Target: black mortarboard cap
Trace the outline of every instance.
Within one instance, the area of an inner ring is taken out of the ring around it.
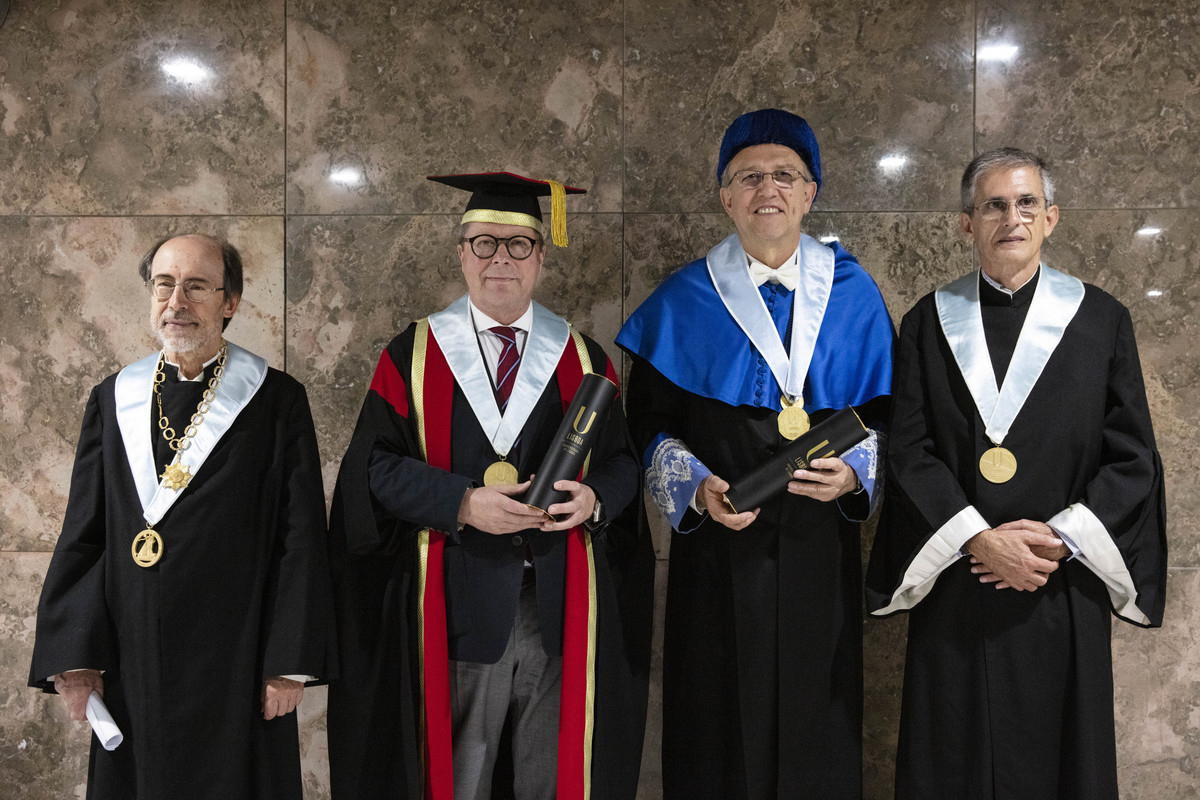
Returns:
[[[552,180],[537,180],[506,172],[428,176],[427,179],[472,193],[461,221],[463,224],[474,221],[527,226],[544,235],[542,216],[538,197],[551,197],[551,220],[552,242],[563,248],[567,245],[565,218],[565,194],[586,194],[584,189],[567,186]]]

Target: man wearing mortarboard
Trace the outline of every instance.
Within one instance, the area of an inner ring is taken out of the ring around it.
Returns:
[[[802,233],[801,224],[820,188],[822,173],[817,141],[807,121],[784,110],[764,109],[742,115],[729,126],[721,145],[717,169],[721,202],[737,232],[667,278],[627,321],[616,342],[633,356],[627,403],[631,431],[647,472],[645,485],[672,526],[664,648],[663,786],[665,798],[860,798],[862,694],[860,521],[867,518],[875,502],[880,450],[878,432],[887,413],[894,331],[876,283],[836,241],[827,246]],[[784,494],[737,514],[723,502],[729,485],[831,413],[851,405],[874,434],[840,458],[814,459],[809,470],[796,470]]]
[[[555,483],[569,498],[546,509],[556,520],[520,502],[586,372],[618,379],[602,347],[532,299],[546,253],[539,196],[551,195],[552,241],[565,247],[565,196],[582,190],[505,173],[430,177],[438,182],[473,193],[455,235],[467,293],[443,310],[413,323],[389,343],[380,357],[339,475],[331,517],[331,547],[342,649],[343,680],[329,691],[329,731],[332,793],[335,798],[425,798],[429,800],[633,798],[636,793],[645,713],[653,557],[640,515],[639,471],[619,400],[595,424],[601,428],[581,477]]]

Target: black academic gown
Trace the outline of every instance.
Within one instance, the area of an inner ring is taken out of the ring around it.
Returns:
[[[868,608],[886,608],[909,565],[931,535],[970,503],[992,526],[1023,518],[1043,522],[1076,502],[1088,506],[1111,534],[1138,590],[1137,605],[1153,627],[1161,624],[1166,574],[1165,514],[1161,464],[1155,446],[1131,321],[1127,310],[1108,294],[1088,284],[1082,303],[1002,444],[1016,455],[1018,470],[1008,483],[991,484],[980,475],[978,459],[992,444],[943,335],[932,295],[925,297],[904,317],[897,356],[885,507],[867,573]],[[1078,560],[1065,561],[1035,593],[994,589],[970,573],[969,558],[960,558],[938,575],[931,591],[911,610],[896,781],[897,799],[960,797],[964,800],[1088,800],[1117,797],[1110,635],[1111,600],[1102,581]],[[1011,298],[983,283],[980,293],[987,344],[998,383],[1004,378],[1036,280]]]
[[[114,751],[104,751],[93,736],[88,777],[88,798],[187,798],[300,799],[302,790],[296,713],[264,721],[259,694],[265,678],[282,675],[332,676],[334,651],[320,462],[305,389],[289,375],[272,370],[156,529],[164,540],[164,556],[154,567],[142,568],[130,556],[133,538],[146,527],[115,413],[113,375],[92,391],[84,415],[63,529],[47,574],[40,601],[30,684],[52,692],[52,674],[85,667],[103,670],[104,700],[125,738]],[[168,381],[163,387],[164,409],[180,435],[206,384]],[[152,420],[159,468],[173,458]]]
[[[664,643],[663,797],[671,799],[861,798],[862,643],[860,524],[843,515],[865,518],[869,512],[866,493],[827,503],[785,493],[765,503],[757,520],[741,532],[732,531],[706,517],[695,531],[672,535]],[[777,426],[777,411],[750,406],[733,406],[680,389],[635,355],[629,385],[630,424],[640,452],[662,431],[680,439],[711,472],[733,482],[784,445]],[[887,398],[878,398],[857,409],[867,426],[879,428],[886,414]],[[814,425],[831,415],[834,408],[813,412]],[[683,524],[695,524],[694,512],[688,512]]]
[[[527,548],[533,557],[543,644],[549,655],[562,654],[565,536],[532,530],[497,537],[468,527],[458,532],[456,517],[465,489],[483,483],[483,472],[497,457],[456,382],[451,413],[451,472],[435,468],[422,461],[413,413],[403,416],[374,389],[368,393],[339,473],[331,515],[331,551],[342,662],[341,679],[329,688],[331,786],[334,798],[404,798],[418,800],[422,795],[421,696],[416,618],[418,557],[415,534],[425,526],[448,533],[444,561],[449,658],[493,664],[502,656],[516,614]],[[596,440],[586,481],[601,499],[611,523],[594,535],[598,618],[592,798],[633,798],[637,786],[647,699],[654,557],[641,507],[638,472],[618,397]],[[533,410],[510,457],[523,482],[537,469],[564,415],[557,382],[553,377]],[[415,324],[390,342],[386,353],[401,375],[403,404],[412,409],[412,358]],[[608,363],[602,347],[587,338],[587,347],[596,372]],[[512,788],[497,779],[493,797],[511,796]]]

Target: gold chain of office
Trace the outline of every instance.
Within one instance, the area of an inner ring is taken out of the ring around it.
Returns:
[[[189,468],[179,463],[182,453],[191,443],[210,408],[224,373],[228,355],[228,347],[226,341],[222,340],[214,373],[205,391],[182,436],[177,436],[163,409],[160,386],[165,381],[164,358],[161,352],[158,360],[154,377],[153,390],[157,403],[158,411],[158,426],[170,448],[176,452],[174,461],[167,467],[162,476],[167,487],[175,490],[185,488],[190,480]]]

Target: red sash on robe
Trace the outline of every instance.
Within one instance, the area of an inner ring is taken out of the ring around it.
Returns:
[[[562,669],[556,796],[562,800],[587,800],[590,796],[591,753],[594,718],[596,620],[595,567],[591,536],[582,525],[566,532],[567,540]],[[422,714],[425,800],[453,800],[453,774],[449,676],[443,559],[446,534],[427,529],[419,533],[420,562],[418,618],[423,704]],[[450,430],[454,377],[425,319],[420,321],[415,335],[411,393],[421,448],[428,464],[447,470],[451,468]],[[580,335],[572,330],[575,347],[566,346],[555,370],[564,414],[585,375],[591,371],[590,358]],[[403,417],[409,411],[401,377],[385,351],[373,380]],[[605,375],[616,384],[616,373],[608,363]]]

